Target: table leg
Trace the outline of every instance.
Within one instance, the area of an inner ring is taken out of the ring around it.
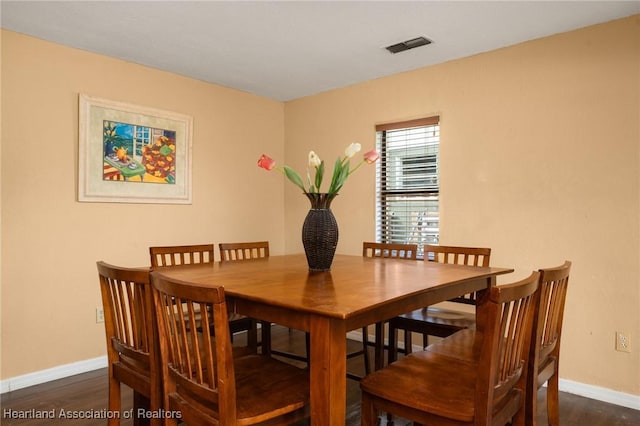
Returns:
[[[486,288],[483,289],[476,292],[476,303],[481,305],[483,298],[489,297],[489,293],[488,289],[492,287],[497,285],[497,280],[495,276],[492,276],[486,279]],[[487,320],[481,313],[484,311],[476,309],[476,330],[481,331],[485,330],[487,325]]]
[[[311,388],[310,392],[311,406],[311,422],[312,426],[327,425],[344,425],[346,416],[346,329],[343,321],[320,317],[312,317],[310,327],[310,376]]]

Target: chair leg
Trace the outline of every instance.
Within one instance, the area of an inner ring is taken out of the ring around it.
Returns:
[[[557,426],[560,424],[559,419],[559,379],[557,371],[557,359],[556,361],[556,370],[553,376],[548,379],[547,384],[547,408],[548,422],[549,426]]]
[[[374,370],[378,370],[384,367],[384,362],[384,322],[380,322],[375,324],[375,340],[374,366]]]
[[[375,407],[372,399],[367,393],[363,392],[361,401],[361,426],[377,426],[378,424],[377,411]]]
[[[388,325],[388,335],[389,333],[388,341],[388,345],[387,364],[391,364],[397,360],[398,346],[397,342],[398,340],[398,330],[392,320]],[[393,415],[392,413],[387,413],[387,419],[386,426],[394,426]]]
[[[388,344],[387,364],[391,364],[393,362],[397,360],[397,354],[398,348],[397,344],[398,334],[398,330],[392,320],[389,323],[388,335],[389,333]]]
[[[368,346],[368,328],[363,326],[362,331],[362,344],[364,364],[365,375],[369,375],[371,373],[370,360]]]
[[[108,387],[109,392],[108,401],[108,408],[110,412],[120,412],[121,408],[121,400],[120,383],[113,376],[113,371],[110,363],[109,372],[109,383]],[[116,426],[120,423],[118,418],[108,418],[108,426]]]
[[[527,371],[526,389],[525,396],[525,426],[537,426],[537,410],[538,380],[537,368],[535,372],[531,366],[533,364],[533,360],[529,359],[530,366]]]
[[[255,320],[251,320],[251,324],[248,330],[247,331],[247,346],[253,349],[253,351],[257,353],[257,321]]]
[[[271,322],[261,321],[261,353],[264,355],[271,356]]]
[[[410,354],[412,351],[412,332],[408,330],[404,329],[404,338],[405,354]]]
[[[150,408],[150,402],[148,398],[138,392],[134,391],[133,394],[133,426],[146,426],[150,424],[150,419],[146,416],[140,416],[140,410],[148,411]]]
[[[526,409],[525,405],[522,405],[520,409],[517,412],[512,418],[510,423],[507,423],[508,425],[513,426],[524,426],[527,424],[526,417]]]
[[[162,385],[159,385],[155,390],[152,385],[151,390],[151,394],[149,400],[149,409],[153,412],[159,412],[163,406],[163,402]],[[150,424],[153,426],[159,426],[165,424],[164,419],[159,418],[157,419],[151,419]]]

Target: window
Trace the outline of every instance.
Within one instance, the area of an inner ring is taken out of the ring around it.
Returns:
[[[381,155],[381,161],[377,162],[376,177],[376,238],[378,242],[389,243],[414,243],[419,245],[418,255],[422,257],[424,244],[438,244],[439,237],[439,116],[410,121],[376,126],[377,148]]]
[[[143,146],[151,144],[150,132],[152,129],[148,127],[137,126],[133,126],[134,128],[134,134],[135,136],[133,140],[135,154],[138,158],[142,157]]]

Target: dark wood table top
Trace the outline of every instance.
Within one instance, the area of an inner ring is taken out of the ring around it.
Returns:
[[[273,256],[268,258],[238,262],[219,262],[206,266],[186,266],[178,268],[170,268],[160,272],[165,275],[205,286],[210,285],[224,285],[227,296],[241,298],[289,309],[293,309],[346,320],[376,306],[394,301],[414,299],[429,293],[454,293],[458,295],[465,291],[466,283],[509,273],[513,269],[472,267],[411,260],[372,258],[347,255],[336,255],[330,272],[308,272],[305,255],[295,255]]]

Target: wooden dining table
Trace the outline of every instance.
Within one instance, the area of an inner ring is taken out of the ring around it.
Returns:
[[[219,262],[207,265],[163,269],[160,273],[168,277],[202,285],[223,285],[230,310],[264,321],[283,325],[310,333],[310,409],[312,425],[344,425],[346,413],[346,388],[347,332],[390,319],[395,316],[475,291],[480,291],[495,284],[497,276],[514,271],[508,268],[476,267],[387,258],[367,258],[360,256],[336,255],[330,272],[309,272],[304,254],[276,256],[241,262]]]

